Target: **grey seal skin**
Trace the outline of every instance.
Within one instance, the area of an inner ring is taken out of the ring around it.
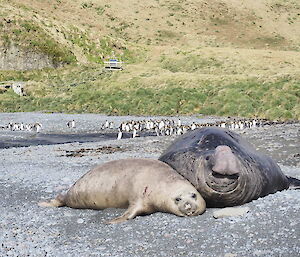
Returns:
[[[252,200],[286,189],[293,186],[296,188],[300,188],[300,180],[286,176],[282,172],[279,166],[269,157],[257,151],[238,134],[228,130],[215,127],[197,129],[186,133],[173,142],[160,157],[159,160],[167,163],[179,173],[192,183],[206,201],[207,207],[221,207],[241,205]]]
[[[59,195],[54,199],[44,202],[38,204],[43,207],[57,207],[68,206],[73,208],[90,209],[94,209],[98,210],[108,208],[127,208],[123,215],[107,222],[111,224],[122,222],[136,217],[137,215],[150,214],[158,211],[171,213],[180,216],[193,216],[201,214],[205,211],[206,205],[204,200],[196,189],[191,184],[168,165],[158,160],[136,158],[111,161],[97,166],[84,175],[69,189],[65,195]]]

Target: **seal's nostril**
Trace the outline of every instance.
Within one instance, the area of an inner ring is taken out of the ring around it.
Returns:
[[[181,200],[181,198],[180,197],[176,197],[175,202],[177,205]]]
[[[191,209],[191,205],[188,203],[186,203],[184,207],[186,211],[187,210],[190,210]]]

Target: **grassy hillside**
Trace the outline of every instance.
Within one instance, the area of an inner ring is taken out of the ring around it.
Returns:
[[[6,47],[12,44],[24,49],[28,49],[44,53],[63,66],[57,69],[50,69],[26,71],[0,71],[0,81],[11,80],[27,80],[26,97],[20,97],[9,91],[0,93],[0,111],[35,111],[94,112],[114,114],[158,114],[165,115],[186,114],[234,115],[247,117],[254,116],[276,119],[300,119],[300,3],[296,0],[264,0],[257,3],[250,0],[176,1],[156,0],[142,1],[138,0],[118,1],[95,0],[91,1],[67,0],[45,1],[35,0],[9,1],[1,0],[0,5],[0,47]],[[124,71],[115,72],[103,72],[103,61],[114,54],[126,62]]]

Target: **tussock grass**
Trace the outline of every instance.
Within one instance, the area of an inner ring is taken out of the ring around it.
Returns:
[[[213,81],[199,82],[194,80],[192,86],[187,78],[175,76],[156,80],[157,85],[153,85],[153,81],[147,76],[137,76],[121,82],[122,72],[105,72],[99,67],[84,67],[74,66],[67,71],[63,69],[54,71],[24,72],[15,73],[16,75],[28,81],[26,89],[27,96],[19,97],[10,90],[0,94],[0,112],[29,111],[67,112],[86,113],[103,113],[113,115],[186,115],[199,114],[224,116],[257,117],[273,119],[300,119],[300,82],[293,79],[282,79],[272,82],[261,82],[257,80],[244,80],[234,83],[226,81],[217,83]],[[3,79],[14,75],[8,73],[6,77],[2,74]],[[35,81],[31,80],[34,76]]]
[[[161,64],[162,68],[168,70],[172,72],[194,72],[204,68],[219,67],[223,64],[222,63],[214,58],[212,57],[208,58],[195,55],[190,55],[183,58],[170,58],[163,56],[162,56],[161,60]]]

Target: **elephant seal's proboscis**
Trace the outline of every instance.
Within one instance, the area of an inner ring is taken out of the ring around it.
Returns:
[[[165,152],[160,156],[159,160],[166,162],[180,174],[191,182],[200,193],[205,200],[208,207],[223,207],[241,205],[257,198],[289,188],[300,188],[300,180],[285,175],[281,170],[274,160],[264,154],[258,152],[238,134],[229,130],[225,129],[211,127],[196,129],[181,136],[173,142]]]
[[[95,167],[79,179],[68,191],[65,195],[59,195],[54,199],[48,202],[40,202],[39,205],[45,207],[60,207],[65,206],[83,209],[128,208],[123,215],[107,222],[111,224],[123,222],[127,220],[132,219],[139,215],[150,214],[158,211],[170,213],[180,216],[195,216],[203,213],[206,208],[206,204],[204,200],[197,190],[191,184],[168,165],[158,160],[131,158],[133,159],[126,159],[111,161]]]

